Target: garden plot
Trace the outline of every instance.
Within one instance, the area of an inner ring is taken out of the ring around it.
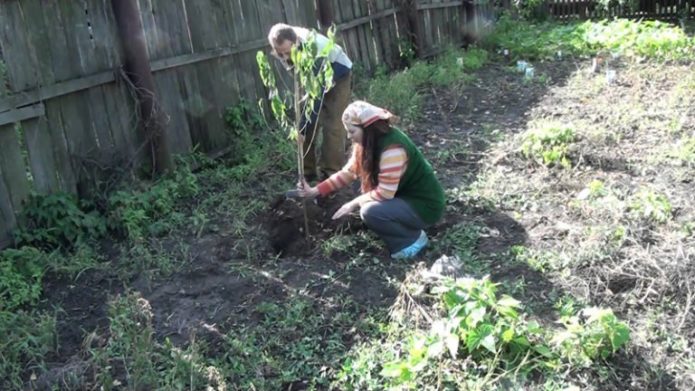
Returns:
[[[695,80],[690,65],[615,60],[615,78],[607,82],[605,72],[591,72],[592,58],[566,57],[534,62],[534,78],[525,78],[511,59],[495,58],[451,89],[434,84],[417,89],[422,111],[409,113],[402,125],[431,161],[447,192],[448,203],[444,219],[429,230],[431,245],[413,262],[393,262],[379,240],[355,218],[332,222],[331,213],[352,196],[350,188],[332,198],[307,203],[311,236],[305,237],[301,202],[277,197],[296,183],[291,152],[287,165],[274,148],[288,140],[240,140],[265,147],[228,163],[201,162],[202,170],[177,177],[174,193],[184,193],[183,201],[162,213],[143,236],[141,224],[129,227],[126,245],[103,244],[106,259],[115,267],[88,269],[72,280],[48,279],[42,308],[57,308],[56,341],[45,363],[47,371],[30,368],[23,377],[37,388],[85,389],[91,387],[149,389],[205,388],[234,390],[379,389],[398,386],[428,389],[692,389],[695,385],[693,293],[695,289],[695,210],[692,200],[695,153]],[[484,338],[461,341],[457,355],[425,338],[450,311],[425,271],[443,254],[463,261],[460,272],[477,292],[493,292],[482,320],[514,328],[517,336],[549,349],[527,349],[519,358],[507,360],[512,345]],[[603,311],[582,311],[595,306]]]

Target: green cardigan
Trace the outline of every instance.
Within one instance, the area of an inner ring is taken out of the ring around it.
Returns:
[[[404,148],[408,158],[406,171],[401,178],[395,196],[405,200],[417,213],[426,224],[434,224],[442,217],[445,205],[445,195],[443,189],[438,181],[430,164],[408,136],[398,128],[392,127],[390,132],[382,136],[378,141],[378,151],[375,161],[379,161],[381,153],[389,146],[398,145]]]

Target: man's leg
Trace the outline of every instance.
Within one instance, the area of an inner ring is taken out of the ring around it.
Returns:
[[[360,215],[367,227],[374,231],[386,244],[389,250],[393,254],[411,245],[419,238],[421,230],[425,229],[426,225],[406,201],[396,197],[390,200],[368,203],[362,206],[360,210]]]
[[[304,165],[304,174],[307,180],[312,180],[317,177],[317,169],[316,146],[318,140],[316,140],[317,136],[315,130],[312,126],[311,129],[306,129],[304,139],[304,157],[303,161]],[[319,122],[323,115],[321,113],[319,116]],[[320,127],[320,121],[319,124]]]
[[[346,160],[346,133],[342,121],[342,115],[349,102],[351,94],[351,72],[344,77],[326,94],[320,116],[320,123],[322,127],[323,137],[320,156],[319,167],[326,175],[331,175],[343,168]]]

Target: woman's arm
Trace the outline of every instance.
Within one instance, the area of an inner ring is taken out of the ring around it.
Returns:
[[[390,146],[383,151],[380,160],[379,167],[378,184],[375,189],[367,193],[360,195],[344,205],[334,214],[333,219],[337,219],[352,212],[359,207],[369,202],[376,201],[382,201],[392,199],[395,195],[401,178],[407,167],[407,154],[404,148],[398,145]]]
[[[354,171],[355,161],[353,156],[342,169],[334,174],[329,178],[320,183],[316,186],[312,187],[304,180],[298,184],[298,196],[305,198],[314,198],[320,196],[325,196],[346,186],[353,182],[356,178]]]
[[[355,159],[352,155],[349,160],[343,168],[327,179],[317,185],[317,188],[321,196],[325,196],[347,186],[358,178],[355,173]]]

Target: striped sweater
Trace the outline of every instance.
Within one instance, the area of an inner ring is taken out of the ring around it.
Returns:
[[[407,168],[407,163],[408,157],[405,149],[398,145],[391,145],[384,149],[380,157],[379,165],[378,184],[376,188],[362,195],[357,199],[360,205],[364,204],[371,201],[382,201],[391,199],[395,196],[400,181]],[[321,196],[325,196],[342,188],[345,187],[357,179],[357,175],[355,167],[355,159],[354,154],[341,171],[337,172],[317,186]]]

